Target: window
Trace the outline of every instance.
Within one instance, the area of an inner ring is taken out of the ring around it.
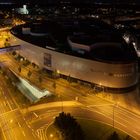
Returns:
[[[51,60],[51,54],[45,53],[44,54],[44,65],[49,66],[47,67],[51,67],[51,63],[52,65]]]

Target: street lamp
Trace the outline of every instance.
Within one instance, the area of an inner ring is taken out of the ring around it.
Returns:
[[[99,82],[100,89],[104,94],[104,87],[101,82],[100,84]]]
[[[50,137],[50,138],[54,138],[52,137],[54,136],[51,132]]]
[[[119,102],[118,102],[114,104],[113,107],[113,127],[114,129],[115,119],[115,107],[118,107]]]
[[[61,101],[61,110],[63,113],[63,103],[62,96],[59,94],[58,96]]]

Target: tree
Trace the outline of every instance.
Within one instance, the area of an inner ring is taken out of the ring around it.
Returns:
[[[32,65],[34,69],[36,66],[36,65],[33,61]]]
[[[39,82],[42,83],[42,78],[40,74],[39,78]]]
[[[10,43],[8,39],[6,39],[4,43],[5,48],[6,47],[9,47],[10,45]]]
[[[17,54],[14,50],[12,53],[13,57],[14,56]]]
[[[71,82],[71,77],[72,76],[68,75],[67,80],[70,84]]]
[[[53,86],[54,89],[56,89],[56,82],[54,82],[52,86]]]
[[[21,71],[21,67],[18,67],[19,74]]]
[[[109,140],[120,140],[119,136],[115,130],[110,136],[108,139]]]
[[[67,113],[67,114],[63,112],[61,113],[60,113],[58,117],[55,118],[54,124],[58,129],[61,134],[61,136],[62,136],[64,140],[84,140],[84,135],[83,130],[82,130],[80,125],[77,123],[76,119],[73,118],[70,114],[71,113]]]
[[[125,139],[126,140],[131,140],[131,138],[128,134]]]
[[[30,78],[32,74],[33,73],[29,70],[27,74],[28,77]]]

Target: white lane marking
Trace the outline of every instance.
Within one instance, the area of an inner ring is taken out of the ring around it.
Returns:
[[[132,114],[133,115],[138,118],[140,118],[140,115],[138,114],[133,113],[135,112],[129,111],[129,110],[118,106],[119,109],[127,112]]]
[[[2,131],[3,137],[4,135],[4,140],[6,140],[6,136],[2,127],[1,124],[0,125]]]
[[[11,111],[12,109],[12,108],[8,100],[7,99],[7,103],[10,109]]]
[[[2,91],[2,94],[7,98],[5,95],[4,91]]]
[[[12,106],[14,104],[12,100],[10,98],[9,103],[11,103]]]
[[[89,110],[93,112],[95,112],[104,116],[112,120],[113,120],[113,118],[106,115],[98,111],[92,110],[89,108],[86,109]],[[127,127],[127,126],[123,124],[118,121],[115,120],[113,121],[125,127]]]
[[[34,111],[33,113],[37,118],[38,116]]]
[[[124,121],[124,122],[126,122],[130,124],[130,121],[126,120],[126,118],[124,119],[118,115],[119,115],[121,114],[122,115],[120,112],[118,112],[118,110],[114,110],[114,115],[115,115],[115,118],[118,118]],[[110,113],[110,112],[107,112],[107,110],[101,110],[101,112],[103,112],[105,114],[105,113],[108,113],[109,115],[113,115],[113,112]],[[119,114],[119,115],[118,114]]]
[[[134,130],[132,131],[138,135],[140,135],[140,133]]]
[[[6,100],[5,102],[4,100],[4,105],[7,106]]]
[[[120,119],[130,124],[131,122],[125,119],[124,119],[118,115],[117,114],[125,115],[123,114],[117,109],[118,110],[114,111],[115,117]],[[109,114],[107,115],[112,115],[113,113],[112,111],[111,113],[106,110],[101,110],[99,107],[100,111],[101,112],[105,114],[103,115]],[[93,109],[92,107],[91,109]],[[95,106],[96,106],[96,105],[95,104]],[[128,117],[128,116],[127,115],[127,117]]]
[[[2,113],[3,114],[5,111],[3,107],[2,103],[0,103],[0,117]]]
[[[23,135],[26,136],[24,131],[22,131]]]
[[[54,112],[58,111],[54,109],[51,110],[47,110],[46,113]]]
[[[1,113],[0,116],[1,117],[11,112],[13,112],[19,109],[16,109],[18,108],[11,110],[7,112]]]
[[[36,139],[36,136],[33,131],[32,134]]]
[[[19,105],[18,104],[11,94],[11,92],[9,92],[9,93],[11,97],[11,102],[12,100],[13,104],[17,105],[15,106],[20,109]]]
[[[96,107],[101,106],[109,106],[114,104],[101,104],[99,105],[89,105],[86,107],[95,107],[98,106]]]
[[[37,131],[37,135],[41,140],[45,140],[44,137],[43,129],[38,129]]]
[[[27,126],[30,128],[32,127],[28,124]]]
[[[120,109],[122,108],[118,107],[119,108],[118,112],[120,112],[120,114],[132,120],[133,121],[135,121],[133,122],[137,124],[137,119],[139,119],[139,116],[135,114],[132,113],[134,112],[128,112],[126,109],[126,113],[130,113],[131,115],[130,117],[128,114],[124,114],[125,109]],[[130,122],[131,122],[131,121],[130,120]]]
[[[21,127],[20,123],[18,121],[18,126]]]

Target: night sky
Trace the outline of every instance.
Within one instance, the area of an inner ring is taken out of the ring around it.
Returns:
[[[99,3],[104,3],[107,4],[105,3],[113,4],[117,3],[124,4],[129,4],[127,3],[132,4],[136,4],[134,3],[139,4],[140,4],[140,0],[70,0],[69,1],[79,3],[80,5],[81,2],[86,3],[91,3],[89,2],[94,3],[94,2]],[[59,0],[0,0],[0,3],[5,3],[9,2],[16,3],[30,3],[34,4],[34,3],[38,4],[53,3],[57,3],[61,1]],[[68,0],[62,0],[64,1],[68,1]]]

